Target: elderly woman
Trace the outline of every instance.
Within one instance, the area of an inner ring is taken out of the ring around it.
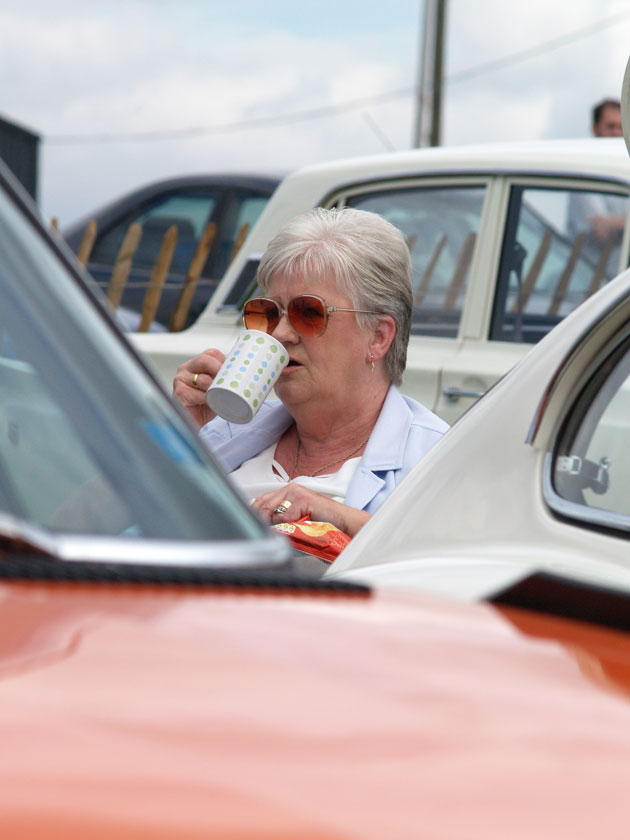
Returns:
[[[270,333],[288,349],[290,359],[274,389],[279,401],[267,400],[250,423],[239,427],[214,416],[205,401],[205,393],[225,358],[219,350],[210,349],[179,367],[174,382],[174,393],[201,428],[200,433],[230,475],[261,514],[275,524],[308,516],[312,520],[329,522],[353,537],[401,480],[447,429],[447,425],[428,409],[397,391],[405,366],[412,311],[410,251],[401,232],[378,214],[348,208],[327,210],[319,208],[304,213],[287,225],[269,244],[258,268],[257,281],[265,296],[248,300],[243,312],[245,327]]]

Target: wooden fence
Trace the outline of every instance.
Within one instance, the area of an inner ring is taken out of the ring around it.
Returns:
[[[176,247],[178,234],[177,225],[172,225],[166,230],[148,280],[141,310],[138,332],[147,332],[155,318]],[[178,298],[169,322],[169,331],[179,331],[184,327],[195,292],[215,239],[217,228],[215,222],[210,222],[203,231],[182,283]],[[109,304],[114,314],[120,305],[132,266],[134,257],[142,236],[142,227],[138,222],[132,222],[127,230],[114,262],[106,293]],[[87,265],[96,239],[97,223],[93,219],[85,228],[77,253],[77,260],[82,269]],[[244,223],[239,230],[228,264],[232,262],[241,247],[249,229],[249,223]],[[51,231],[58,232],[58,221],[53,218],[51,222]]]

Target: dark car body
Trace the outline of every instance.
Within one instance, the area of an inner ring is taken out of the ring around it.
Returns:
[[[165,233],[172,224],[178,228],[177,242],[156,315],[154,329],[167,329],[201,235],[208,224],[213,221],[217,226],[213,244],[201,274],[184,326],[194,322],[204,307],[230,262],[240,233],[254,224],[280,180],[280,176],[257,174],[225,174],[193,175],[161,180],[131,191],[75,222],[62,232],[64,237],[75,253],[79,249],[87,226],[92,220],[96,221],[96,236],[86,268],[103,289],[107,289],[120,248],[131,223],[138,222],[142,227],[142,236],[135,254],[121,303],[121,323],[131,330],[135,328],[149,282]]]

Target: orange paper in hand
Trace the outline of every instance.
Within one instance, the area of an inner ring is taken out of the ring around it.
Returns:
[[[286,535],[297,549],[305,553],[313,555],[331,564],[341,551],[347,546],[351,539],[349,535],[327,522],[310,521],[306,516],[295,522],[289,523],[279,523],[271,527]]]

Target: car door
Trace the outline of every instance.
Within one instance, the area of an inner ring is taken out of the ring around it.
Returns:
[[[462,315],[464,311],[472,265],[479,246],[479,235],[485,210],[489,177],[449,176],[413,177],[380,182],[349,189],[336,196],[336,203],[378,213],[403,231],[407,238],[412,258],[413,316],[407,363],[402,390],[430,408],[434,408],[439,399],[442,370],[458,352]]]
[[[628,264],[628,224],[629,190],[626,184],[590,179],[513,176],[500,176],[493,187],[494,218],[503,221],[494,234],[494,242],[487,236],[486,249],[475,264],[469,285],[467,308],[462,317],[461,342],[456,353],[444,360],[440,393],[434,410],[451,424],[516,363],[556,324]],[[610,220],[608,235],[600,235],[597,230],[598,220],[604,215]]]

